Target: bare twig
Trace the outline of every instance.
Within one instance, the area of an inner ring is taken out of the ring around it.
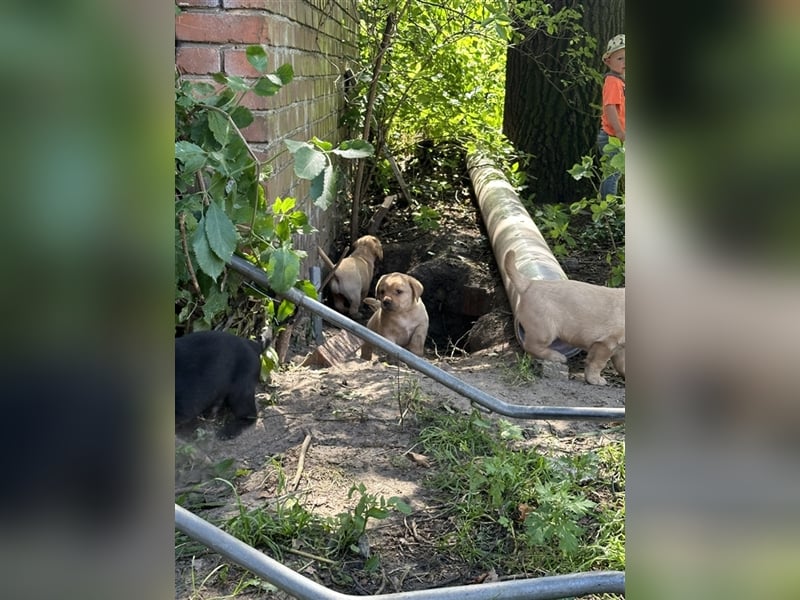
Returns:
[[[304,463],[306,454],[311,442],[311,434],[307,432],[300,451],[296,473],[288,489],[292,491],[296,490],[304,468]]]
[[[191,281],[196,293],[199,297],[201,302],[205,302],[205,301],[195,274],[188,248],[188,245],[186,237],[185,220],[186,216],[185,212],[181,212],[179,216],[179,224],[182,248],[186,259],[187,267]]]
[[[311,554],[303,551],[288,547],[282,547],[283,551],[297,555],[314,560],[333,565],[337,562],[320,556]]]
[[[369,138],[372,117],[383,60],[391,45],[397,19],[396,13],[390,13],[387,17],[383,35],[373,68],[373,75],[368,94],[363,132],[362,137],[366,142]],[[354,193],[351,214],[351,239],[355,240],[358,236],[361,193],[360,189],[364,174],[365,161],[361,159],[358,164],[354,186]]]
[[[330,270],[330,271],[320,286],[320,290],[324,290],[332,278],[335,271],[346,256],[350,249],[349,245],[341,255],[337,262],[335,265],[322,248],[318,247],[318,254],[322,260]]]

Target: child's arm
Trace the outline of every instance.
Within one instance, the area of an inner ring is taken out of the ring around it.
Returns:
[[[625,132],[622,127],[620,122],[618,110],[616,105],[611,104],[604,106],[604,111],[609,123],[615,132],[617,137],[623,142],[625,141]]]

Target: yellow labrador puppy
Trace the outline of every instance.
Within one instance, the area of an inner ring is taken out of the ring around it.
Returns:
[[[515,312],[515,330],[520,323],[524,331],[523,344],[525,351],[537,358],[563,363],[567,361],[566,357],[548,346],[557,338],[573,346],[587,351],[585,378],[588,383],[595,385],[606,385],[606,380],[600,375],[610,358],[619,375],[625,376],[625,290],[621,288],[610,288],[577,281],[564,280],[550,281],[530,280],[517,269],[514,250],[509,250],[505,256],[504,267],[519,296]]]
[[[367,327],[387,339],[419,356],[424,355],[424,345],[429,325],[429,318],[424,304],[421,299],[424,287],[419,280],[406,274],[395,272],[381,276],[376,285],[376,299],[369,298],[365,301],[376,310],[367,323]],[[373,346],[366,342],[361,349],[361,358],[368,360],[372,358]]]
[[[361,304],[369,292],[374,272],[375,262],[383,259],[383,252],[381,243],[377,237],[371,235],[367,235],[355,240],[352,253],[342,261],[335,270],[329,285],[335,309],[340,312],[354,317],[358,315]]]

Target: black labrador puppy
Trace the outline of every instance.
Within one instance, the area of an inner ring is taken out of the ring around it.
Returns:
[[[226,407],[231,414],[219,432],[220,437],[227,438],[235,437],[248,425],[253,423],[257,416],[255,389],[258,382],[261,366],[261,354],[265,348],[257,342],[220,331],[201,331],[182,336],[175,339],[175,427],[187,426],[200,416],[215,416],[219,409]]]

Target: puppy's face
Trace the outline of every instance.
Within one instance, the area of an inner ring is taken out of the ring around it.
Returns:
[[[383,310],[390,312],[402,312],[410,310],[414,307],[421,296],[423,292],[423,285],[416,279],[408,275],[400,273],[391,273],[382,276],[378,281],[376,288],[376,296]]]
[[[396,272],[381,276],[376,286],[376,299],[370,299],[369,306],[376,310],[367,323],[368,328],[400,346],[420,356],[424,356],[424,345],[427,334],[429,321],[425,306],[421,299],[424,285],[412,276]],[[372,355],[372,346],[367,343],[362,346],[361,357],[369,360]]]

